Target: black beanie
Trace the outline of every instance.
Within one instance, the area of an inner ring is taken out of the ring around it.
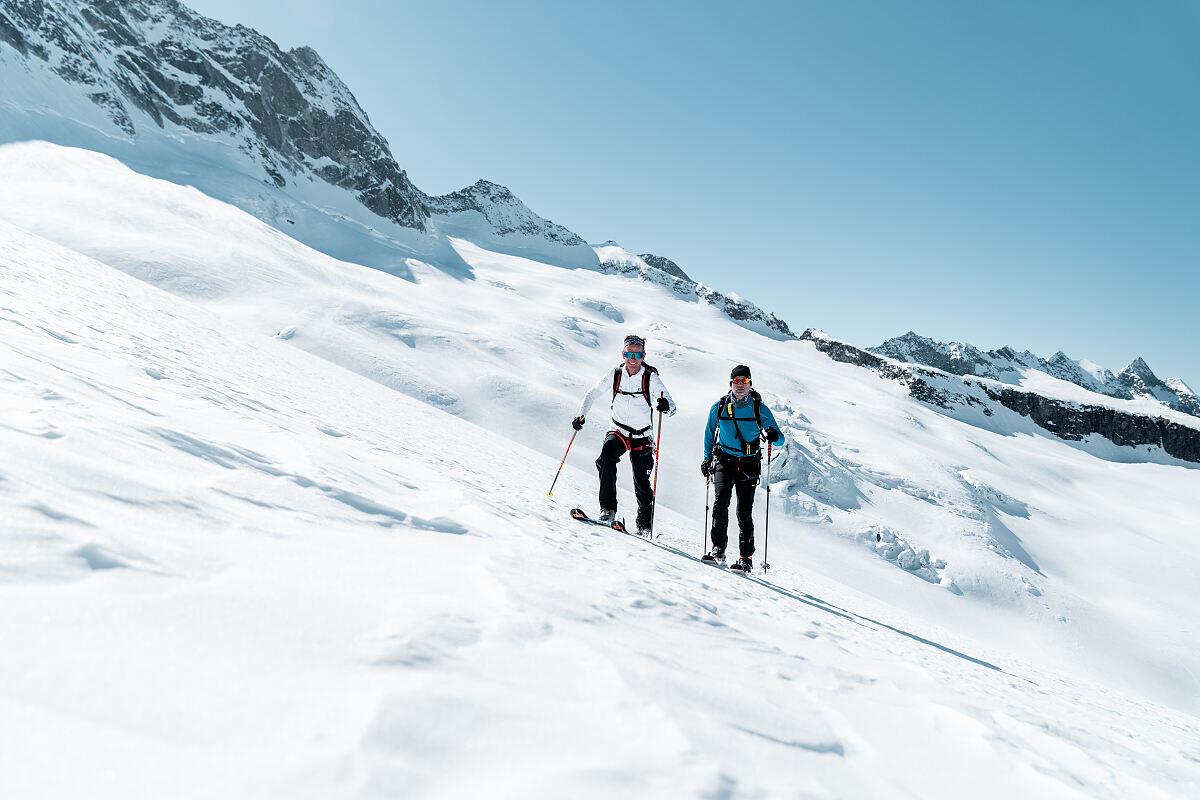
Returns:
[[[738,365],[731,371],[730,380],[739,377],[751,378],[750,368],[745,365]]]

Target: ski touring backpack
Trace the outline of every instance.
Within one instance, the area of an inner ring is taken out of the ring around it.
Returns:
[[[649,393],[650,375],[659,373],[657,369],[648,364],[642,364],[642,371],[641,390],[636,393],[620,390],[621,376],[624,366],[619,366],[614,370],[612,398],[614,402],[619,394],[632,396],[641,395],[652,410],[654,405],[651,401]],[[625,439],[643,437],[652,426],[652,424],[640,429],[634,429],[614,420],[614,424],[626,430]]]
[[[637,392],[628,392],[620,389],[621,375],[624,366],[619,366],[615,369],[613,379],[612,398],[614,402],[618,394],[630,395],[631,396],[642,395],[647,405],[653,409],[654,405],[650,399],[649,390],[650,378],[651,374],[657,374],[658,370],[654,367],[648,364],[642,364],[643,371],[641,385],[641,391]]]
[[[747,421],[750,419],[736,416],[732,393],[727,393],[718,401],[719,407],[718,422],[723,419],[734,421],[733,430],[741,445],[739,449],[743,458],[759,456],[759,436],[755,436],[752,441],[748,441],[742,436],[738,422]],[[760,394],[752,388],[749,395],[753,398],[753,409],[754,419],[761,435],[762,430],[761,409],[762,399]],[[721,428],[718,423],[718,442]]]

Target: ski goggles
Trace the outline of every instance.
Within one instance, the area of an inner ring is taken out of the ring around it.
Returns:
[[[750,385],[752,380],[748,377],[739,376],[731,379],[731,384],[738,385]]]
[[[643,352],[623,351],[623,357],[628,359],[632,359],[639,360],[644,359],[646,354]]]

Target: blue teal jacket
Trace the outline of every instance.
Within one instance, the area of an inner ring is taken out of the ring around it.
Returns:
[[[756,446],[760,431],[754,415],[753,400],[742,407],[731,407],[732,395],[727,395],[713,405],[708,416],[704,440],[704,460],[711,460],[715,446],[721,452],[731,456],[747,456],[742,450],[742,442],[738,437],[738,431],[747,443]],[[778,425],[770,409],[764,403],[759,406],[763,432],[772,428],[778,430]],[[757,448],[751,455],[757,455]],[[734,417],[730,416],[732,410]]]

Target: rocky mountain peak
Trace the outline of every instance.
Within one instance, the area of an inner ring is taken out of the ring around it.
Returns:
[[[424,206],[439,220],[439,228],[465,236],[486,234],[492,241],[540,240],[567,248],[586,250],[590,258],[595,259],[584,239],[568,229],[536,214],[507,187],[481,178],[472,185],[446,195],[423,197]],[[478,225],[479,220],[486,221],[486,226]]]
[[[1128,381],[1135,379],[1139,380],[1148,387],[1164,385],[1162,381],[1157,377],[1142,357],[1138,357],[1116,374],[1119,380]]]
[[[675,262],[665,257],[652,254],[641,254],[639,257],[648,265],[667,274],[681,279],[687,281],[691,281],[691,279]]]
[[[231,27],[199,15],[174,0],[129,0],[125,2],[6,2],[0,6],[0,58],[5,45],[26,61],[26,67],[62,84],[102,111],[113,128],[99,137],[116,135],[137,143],[158,131],[175,140],[192,138],[206,146],[228,143],[247,157],[262,179],[277,187],[314,178],[346,191],[373,213],[404,227],[424,230],[428,215],[419,193],[393,159],[386,141],[372,126],[350,91],[311,47],[299,47],[285,53],[265,36],[243,26]]]

